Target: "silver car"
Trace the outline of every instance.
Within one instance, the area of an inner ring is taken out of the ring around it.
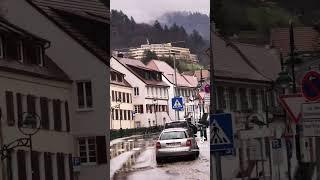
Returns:
[[[196,141],[194,136],[190,133],[188,133],[188,129],[182,128],[169,128],[171,129],[167,129],[163,130],[159,137],[157,142],[156,143],[156,159],[157,163],[161,162],[166,159],[178,157],[189,157],[193,159],[196,159],[199,155],[199,148]]]

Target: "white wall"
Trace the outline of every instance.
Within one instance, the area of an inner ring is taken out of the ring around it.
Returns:
[[[70,111],[72,112],[76,122],[73,126],[74,128],[73,134],[76,136],[85,136],[106,135],[107,129],[109,129],[109,124],[106,117],[109,117],[109,111],[107,111],[109,104],[109,100],[105,97],[109,97],[109,86],[108,84],[109,78],[107,66],[99,60],[92,54],[74,40],[39,12],[27,3],[27,1],[15,0],[6,0],[6,17],[9,21],[18,26],[51,42],[51,47],[46,51],[48,56],[75,81],[82,80],[92,80],[93,110],[83,112],[76,110],[77,99],[76,83],[73,84],[71,100],[73,102],[70,107]],[[104,170],[97,172],[97,169],[91,171],[85,167],[81,167],[82,171],[80,175],[80,180],[85,179],[81,177],[97,175],[101,177],[101,179],[108,179],[109,176],[108,165],[102,165]]]

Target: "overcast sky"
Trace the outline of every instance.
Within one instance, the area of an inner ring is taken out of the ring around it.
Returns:
[[[147,23],[154,20],[161,15],[166,12],[177,11],[185,11],[198,12],[209,15],[210,7],[210,0],[110,0],[111,9],[122,10],[128,17],[132,16],[136,22],[145,22]]]

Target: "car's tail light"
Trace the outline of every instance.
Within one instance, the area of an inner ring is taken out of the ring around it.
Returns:
[[[160,142],[157,142],[156,145],[156,149],[160,149],[161,147],[161,146]]]
[[[187,140],[186,145],[187,146],[191,146],[192,144],[191,140],[189,140],[191,139]]]

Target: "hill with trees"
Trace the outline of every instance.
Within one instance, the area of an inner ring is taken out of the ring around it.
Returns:
[[[165,43],[172,42],[185,41],[185,43],[173,43],[174,46],[185,47],[190,49],[191,53],[198,55],[199,60],[201,65],[209,65],[209,58],[204,51],[209,48],[209,42],[202,37],[198,31],[194,30],[189,34],[186,32],[185,28],[174,23],[170,26],[166,25],[162,26],[159,21],[155,21],[153,25],[151,25],[144,23],[136,23],[133,17],[129,17],[121,11],[111,10],[111,50],[120,49],[132,47],[140,47],[141,44],[146,44],[148,39],[150,43]]]

